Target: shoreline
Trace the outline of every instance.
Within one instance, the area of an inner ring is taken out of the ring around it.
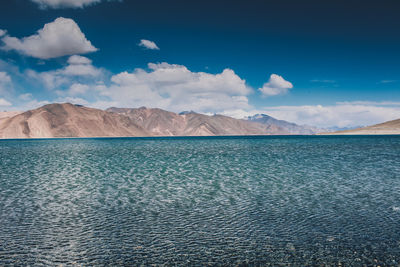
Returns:
[[[258,138],[262,139],[264,138],[299,137],[332,137],[330,136],[339,137],[363,137],[392,136],[400,136],[400,134],[339,134],[321,133],[323,134],[303,135],[220,135],[198,136],[106,136],[84,137],[43,137],[21,138],[0,138],[0,141],[14,141],[45,140],[50,140],[87,139],[192,139],[190,138],[197,139],[225,139],[223,138],[229,139],[252,138]]]

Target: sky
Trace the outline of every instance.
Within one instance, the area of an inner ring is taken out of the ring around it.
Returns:
[[[52,102],[68,102],[104,109],[110,107],[157,107],[176,112],[189,110],[209,114],[219,113],[239,118],[260,113],[297,123],[321,127],[347,127],[362,126],[400,118],[400,1],[394,0],[367,1],[339,0],[314,1],[282,0],[206,0],[198,1],[176,0],[9,0],[0,2],[0,111],[33,109]]]

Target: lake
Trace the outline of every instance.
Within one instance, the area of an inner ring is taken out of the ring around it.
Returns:
[[[256,265],[351,265],[400,265],[400,136],[251,136],[245,137],[109,138],[21,140],[0,140],[0,265],[83,265],[87,266],[120,265]]]

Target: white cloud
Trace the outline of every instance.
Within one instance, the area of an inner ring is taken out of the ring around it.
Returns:
[[[63,68],[51,71],[43,72],[37,72],[33,70],[27,70],[27,76],[38,80],[44,84],[48,89],[53,89],[61,86],[75,83],[76,79],[87,80],[92,80],[99,77],[104,73],[103,69],[97,68],[91,64],[91,60],[85,57],[75,55],[70,57],[67,62],[70,63]]]
[[[72,55],[74,56],[70,56],[67,62],[69,63],[67,64],[73,65],[88,64],[92,64],[92,62],[89,58],[77,55]]]
[[[86,100],[82,98],[76,97],[63,97],[65,98],[60,98],[55,102],[62,103],[69,103],[83,105],[87,106],[91,104]]]
[[[68,89],[67,93],[72,96],[81,95],[85,94],[89,89],[90,87],[87,85],[86,84],[74,83],[74,84],[70,86],[69,91]]]
[[[24,101],[27,101],[32,99],[32,94],[30,93],[24,93],[26,94],[22,94],[18,96],[18,98]]]
[[[396,101],[345,101],[343,102],[338,102],[335,104],[342,105],[365,105],[382,106],[400,106],[400,102]]]
[[[155,42],[148,40],[142,39],[138,45],[147,49],[154,50],[159,50],[159,48],[155,43]]]
[[[54,21],[45,25],[42,29],[38,30],[37,34],[26,37],[20,39],[6,35],[2,40],[5,44],[2,48],[4,50],[15,50],[23,54],[37,58],[43,59],[47,59],[59,57],[67,55],[81,54],[98,51],[98,49],[94,47],[81,31],[79,27],[74,20],[60,17]]]
[[[113,102],[119,106],[128,107],[134,107],[143,106],[164,108],[172,111],[193,110],[200,112],[220,112],[226,109],[240,108],[245,109],[249,108],[247,95],[253,91],[246,85],[245,81],[235,74],[233,70],[229,69],[225,69],[222,73],[217,74],[213,74],[202,72],[193,72],[189,70],[184,66],[165,63],[156,64],[150,63],[148,66],[150,70],[136,69],[133,73],[123,72],[111,77],[112,85],[109,87],[101,89],[101,95],[106,96]]]
[[[4,36],[5,34],[6,36],[7,31],[5,30],[0,29],[0,37]]]
[[[269,81],[263,85],[263,87],[258,89],[260,90],[264,97],[265,96],[273,96],[287,93],[289,89],[293,88],[293,86],[291,82],[285,80],[283,77],[276,74],[272,74],[270,77]]]
[[[321,127],[328,127],[335,126],[344,127],[365,126],[400,118],[400,106],[379,106],[368,104],[363,105],[359,104],[338,104],[329,106],[315,105],[293,106],[287,106],[267,107],[254,113],[265,113],[276,118],[294,122],[300,124],[304,124]]]
[[[6,72],[2,71],[0,71],[0,94],[4,96],[4,95],[8,95],[10,90],[9,89],[11,88],[12,82],[10,75]]]
[[[60,8],[82,8],[89,5],[94,4],[101,2],[101,0],[30,0],[33,2],[38,4],[40,8],[51,8],[55,9]]]
[[[69,65],[64,69],[61,71],[61,74],[71,76],[90,76],[95,77],[100,75],[101,74],[101,70],[97,68],[92,65],[88,64],[76,64],[72,65]]]
[[[3,98],[0,98],[0,107],[11,106],[12,104],[8,101]]]
[[[0,71],[0,83],[6,84],[4,83],[10,83],[11,81],[11,77],[5,72]]]

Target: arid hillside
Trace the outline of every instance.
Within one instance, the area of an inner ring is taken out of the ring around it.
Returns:
[[[63,137],[84,137],[129,136],[149,136],[149,133],[139,126],[129,117],[96,109],[66,103],[64,104],[50,104],[36,109],[21,113],[10,118],[5,119],[0,122],[0,138],[40,138]]]

